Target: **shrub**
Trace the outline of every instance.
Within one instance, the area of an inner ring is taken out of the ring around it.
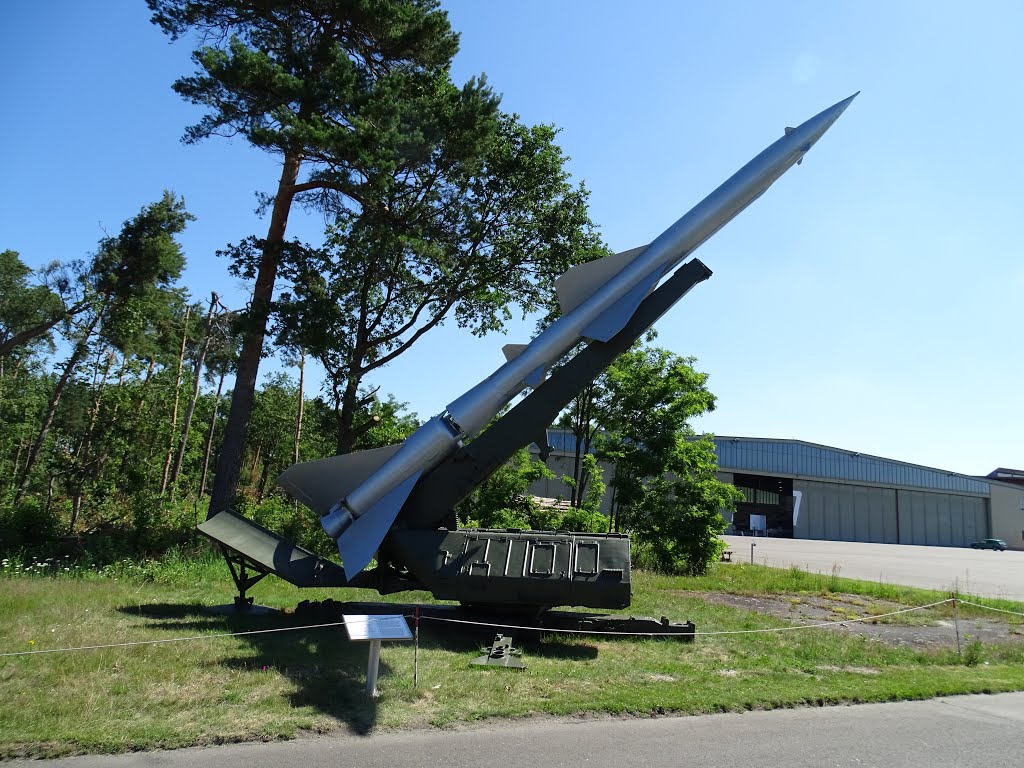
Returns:
[[[43,549],[53,544],[58,539],[60,526],[59,518],[52,510],[48,510],[40,500],[30,497],[24,497],[17,505],[0,510],[0,553],[8,554],[21,550],[35,551]]]

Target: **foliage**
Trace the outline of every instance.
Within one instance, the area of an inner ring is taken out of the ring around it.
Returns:
[[[570,505],[572,509],[587,514],[600,513],[600,509],[607,487],[603,477],[603,473],[594,454],[587,452],[579,456],[578,464],[579,470],[575,476],[562,476],[562,480],[572,491],[573,498]],[[585,482],[585,489],[581,494],[579,490],[580,484]]]
[[[593,257],[599,247],[586,213],[586,190],[569,186],[564,155],[554,143],[555,131],[549,126],[525,126],[515,116],[499,115],[472,121],[462,115],[468,108],[449,84],[440,103],[419,105],[407,122],[419,127],[411,137],[403,135],[403,157],[364,165],[365,186],[384,195],[378,211],[340,211],[321,248],[291,244],[282,250],[279,275],[288,285],[276,301],[273,325],[278,342],[302,347],[323,365],[328,377],[325,386],[338,413],[338,453],[348,452],[356,443],[362,427],[355,414],[366,401],[358,394],[365,376],[408,351],[425,334],[450,319],[477,335],[499,329],[517,304],[525,314],[545,304],[555,278],[573,264]],[[238,274],[254,275],[263,244],[251,240],[231,251]]]
[[[244,505],[237,511],[251,518],[258,524],[263,526],[309,550],[326,557],[338,555],[333,541],[323,531],[315,514],[294,502],[286,500],[280,496],[272,496],[255,505]]]
[[[48,286],[45,279],[52,270],[44,270],[39,277],[44,278],[31,285],[28,279],[33,271],[22,262],[17,252],[10,250],[0,251],[0,361],[20,346],[50,340],[50,329],[70,314],[60,295]]]
[[[565,478],[572,488],[587,484],[585,493],[574,492],[574,505],[586,507],[588,498],[601,498],[604,490],[594,457],[584,452],[587,441],[593,440],[596,457],[608,461],[615,468],[609,481],[612,491],[611,527],[631,533],[636,564],[670,573],[700,574],[718,557],[721,547],[719,536],[726,526],[720,510],[731,508],[740,496],[732,487],[717,480],[717,462],[711,437],[698,437],[688,422],[714,407],[714,397],[706,387],[707,376],[692,369],[693,361],[662,349],[638,345],[615,360],[604,374],[578,398],[562,421],[577,433],[578,452],[574,477]]]
[[[528,493],[529,485],[541,479],[554,477],[553,473],[540,461],[532,460],[527,449],[521,449],[506,463],[459,505],[458,516],[465,526],[502,529],[507,528],[526,530],[557,530],[587,532],[608,532],[608,518],[599,511],[601,495],[591,498],[589,504],[579,508],[543,505]]]
[[[526,449],[520,449],[500,468],[459,505],[457,512],[460,520],[470,527],[531,529],[539,510],[536,502],[528,493],[529,486],[535,481],[554,476],[543,463],[532,459]]]
[[[9,553],[17,551],[27,551],[44,552],[47,547],[52,548],[59,534],[59,519],[52,509],[48,508],[38,500],[29,498],[10,506],[0,507],[0,553]]]
[[[213,295],[208,306],[191,298],[178,282],[186,261],[179,237],[192,218],[181,197],[167,191],[99,241],[88,255],[32,271],[15,251],[0,252],[0,554],[54,545],[103,562],[161,553],[191,540],[198,519],[227,505],[207,502],[212,466],[219,461],[216,483],[238,491],[241,508],[277,531],[319,547],[326,542],[313,517],[276,491],[273,479],[293,461],[401,442],[419,423],[402,402],[368,387],[367,376],[442,322],[453,322],[478,335],[497,329],[515,310],[532,311],[547,305],[553,277],[601,249],[586,214],[586,189],[571,184],[551,125],[531,125],[499,109],[499,99],[481,76],[456,85],[449,71],[459,38],[432,0],[296,0],[149,0],[154,22],[174,40],[185,35],[195,42],[195,72],[176,81],[174,90],[204,111],[185,140],[235,134],[282,160],[282,178],[267,205],[272,208],[267,234],[228,248],[237,274],[255,281],[251,307],[230,311]],[[273,338],[300,356],[318,353],[330,373],[327,389],[312,398],[286,373],[256,378],[273,297],[278,299]],[[583,506],[564,521],[509,494],[497,476],[494,490],[482,492],[493,521],[504,504],[509,524],[582,528],[600,523]],[[293,201],[322,212],[332,225],[318,247],[289,242],[284,224]],[[286,289],[273,296],[278,271]]]
[[[640,505],[630,510],[631,529],[636,543],[634,561],[637,567],[668,573],[680,573],[684,575],[701,575],[718,559],[726,544],[720,537],[727,525],[721,510],[731,508],[741,497],[734,487],[716,480],[717,461],[712,438],[706,436],[699,439],[683,439],[674,452],[668,467],[668,474],[648,480]]]

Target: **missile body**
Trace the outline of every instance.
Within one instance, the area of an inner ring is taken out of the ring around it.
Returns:
[[[369,563],[419,477],[434,467],[480,430],[525,387],[539,385],[544,373],[581,340],[608,340],[620,331],[649,292],[700,245],[758,197],[792,165],[797,164],[854,99],[856,93],[787,132],[727,180],[647,246],[575,267],[556,280],[562,315],[524,347],[506,348],[507,362],[445,408],[400,445],[295,465],[277,480],[281,485],[322,515],[322,525],[328,535],[337,540],[345,571],[350,579]]]

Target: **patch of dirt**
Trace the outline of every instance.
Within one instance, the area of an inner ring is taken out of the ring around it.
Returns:
[[[804,625],[825,623],[839,631],[860,634],[891,645],[924,650],[957,647],[957,626],[949,615],[934,608],[891,616],[880,616],[905,609],[905,605],[866,596],[833,593],[828,595],[793,595],[753,596],[719,593],[690,593],[708,602],[770,615]],[[961,644],[977,640],[985,644],[1024,643],[1024,627],[996,619],[962,618],[958,621]]]

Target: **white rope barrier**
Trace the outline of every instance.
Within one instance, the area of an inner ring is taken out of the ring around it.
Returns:
[[[346,622],[335,622],[323,624],[255,630],[233,633],[225,633],[161,639],[97,645],[0,653],[0,658],[8,657],[36,655],[77,651],[153,645],[231,637],[238,637],[250,635],[264,634],[342,626]]]
[[[853,623],[874,621],[893,616],[932,608],[950,603],[965,605],[997,612],[1024,617],[1024,613],[991,607],[954,597],[919,606],[911,607],[880,614],[784,627],[687,633],[673,632],[632,632],[596,630],[562,629],[466,620],[422,615],[418,617],[419,621],[432,621],[504,629],[550,633],[640,637],[678,637],[682,636],[705,637],[730,635],[775,633],[841,626]],[[1,658],[152,645],[156,645],[214,639],[327,628],[343,626],[345,621],[328,623],[184,637],[72,647],[0,653]],[[414,614],[405,614],[402,618],[417,618]]]
[[[953,598],[947,599],[924,605],[893,611],[888,613],[848,619],[785,627],[745,630],[736,630],[686,633],[674,632],[627,632],[565,629],[551,629],[542,627],[491,623],[439,617],[422,616],[422,620],[428,620],[508,629],[554,633],[654,637],[705,636],[783,632],[815,628],[841,626],[849,623],[869,621],[909,612],[923,610],[951,602]]]
[[[969,605],[978,608],[1012,615],[1024,617],[1024,613],[1002,609],[984,605],[957,598],[957,602],[962,605]]]

